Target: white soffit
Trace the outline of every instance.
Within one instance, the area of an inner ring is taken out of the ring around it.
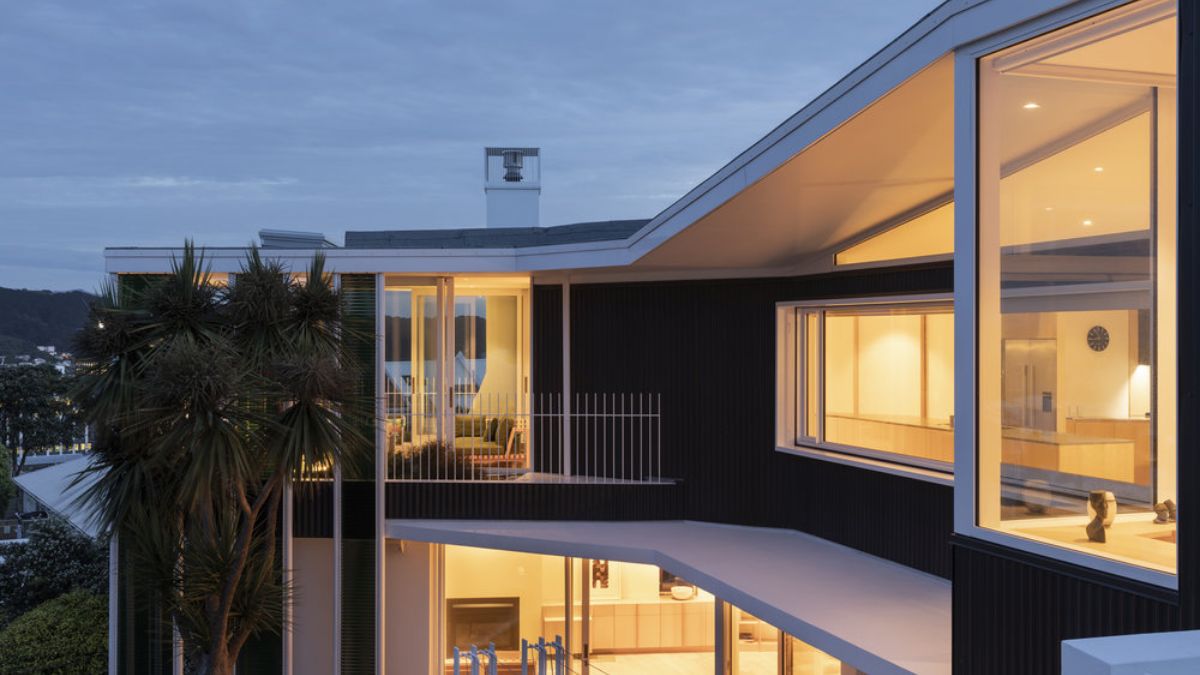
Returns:
[[[915,208],[949,194],[953,187],[953,56],[944,56],[820,139],[639,260],[637,266],[782,267],[851,238]]]
[[[949,673],[951,669],[951,585],[948,581],[808,535],[792,531],[684,521],[597,522],[522,521],[387,520],[388,538],[556,555],[619,560],[658,565],[833,656],[869,673]]]

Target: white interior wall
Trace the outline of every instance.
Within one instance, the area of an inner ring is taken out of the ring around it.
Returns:
[[[296,538],[293,542],[293,576],[296,587],[293,614],[293,675],[324,675],[332,671],[334,638],[333,624],[334,610],[334,548],[332,539]]]
[[[463,598],[520,597],[520,636],[535,641],[541,633],[541,608],[546,601],[544,588],[551,589],[555,586],[551,580],[544,580],[543,555],[447,545],[445,549],[445,599]],[[558,574],[557,588],[563,587],[561,558],[556,558]],[[562,593],[561,589],[553,599],[561,602]]]
[[[486,299],[486,340],[487,368],[477,396],[472,404],[473,412],[483,414],[493,412],[504,412],[515,405],[514,395],[518,393],[518,363],[517,296],[496,296],[488,295]]]
[[[824,346],[825,350],[825,409],[827,414],[856,414],[854,366],[855,358],[855,318],[844,316],[828,316],[825,322]]]
[[[919,417],[921,413],[921,323],[919,314],[875,315],[858,317],[858,412],[863,415]]]
[[[948,420],[954,412],[954,354],[953,313],[931,314],[926,316],[927,416],[932,420]]]
[[[1056,314],[1057,333],[1058,429],[1064,429],[1066,417],[1086,417],[1124,419],[1130,415],[1130,379],[1136,360],[1131,364],[1130,355],[1130,313],[1127,309],[1102,311],[1060,312]],[[1088,347],[1087,336],[1090,329],[1098,324],[1109,331],[1110,342],[1106,350],[1098,352]]]

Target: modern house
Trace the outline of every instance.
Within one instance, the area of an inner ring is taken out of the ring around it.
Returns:
[[[374,470],[320,475],[296,489],[286,520],[284,572],[300,589],[289,632],[252,646],[242,660],[245,673],[450,673],[455,651],[495,644],[503,672],[518,672],[523,642],[560,639],[575,671],[601,673],[1057,673],[1063,640],[1200,628],[1200,519],[1177,518],[1200,498],[1200,323],[1200,225],[1197,221],[1197,4],[1158,0],[949,0],[652,220],[539,226],[540,154],[535,148],[495,148],[486,153],[489,228],[446,231],[347,232],[340,246],[302,233],[263,233],[264,252],[298,270],[320,249],[348,299],[349,317],[376,335],[350,346],[369,361],[378,404]],[[116,603],[113,616],[112,673],[170,672],[170,637]],[[122,276],[164,273],[177,250],[113,247],[105,252],[108,272]],[[217,274],[237,273],[244,249],[207,250]],[[135,592],[133,580],[117,574],[118,597]]]

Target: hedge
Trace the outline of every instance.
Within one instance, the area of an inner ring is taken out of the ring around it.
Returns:
[[[73,591],[40,605],[16,619],[0,632],[0,675],[36,674],[43,675],[101,674],[107,672],[107,607],[104,599],[85,591]]]

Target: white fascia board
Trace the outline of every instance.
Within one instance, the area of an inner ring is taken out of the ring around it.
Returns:
[[[294,270],[302,270],[316,252],[326,255],[327,269],[336,273],[415,272],[514,272],[599,267],[624,266],[632,262],[632,256],[624,243],[611,241],[524,248],[470,249],[259,249],[264,258],[282,262]],[[106,271],[110,273],[162,273],[170,270],[172,261],[181,255],[182,249],[171,248],[145,249],[112,248],[105,251]],[[248,249],[238,248],[200,248],[213,273],[234,273],[240,270]]]

